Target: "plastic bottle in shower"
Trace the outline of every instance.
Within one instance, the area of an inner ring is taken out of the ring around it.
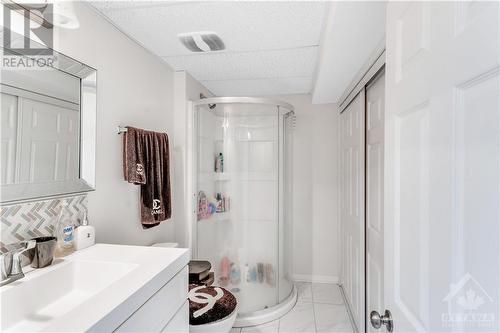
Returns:
[[[215,172],[220,173],[224,172],[224,163],[223,154],[222,152],[217,156],[215,166]]]

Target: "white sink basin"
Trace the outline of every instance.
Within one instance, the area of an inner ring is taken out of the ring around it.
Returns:
[[[48,273],[19,284],[16,288],[12,288],[1,293],[2,303],[2,331],[32,332],[45,323],[49,323],[54,319],[69,312],[119,279],[135,268],[136,264],[101,262],[83,261],[61,262],[53,267],[60,266]]]
[[[132,313],[135,305],[145,301],[174,275],[182,267],[187,263],[189,253],[184,249],[172,249],[98,244],[92,247],[69,256],[47,268],[27,272],[25,278],[0,288],[1,306],[1,317],[0,328],[1,332],[69,331],[84,331],[97,329],[95,325],[101,321],[105,323],[97,327],[106,331],[106,324],[112,326]],[[113,312],[112,320],[105,317]],[[170,273],[169,266],[175,266]]]

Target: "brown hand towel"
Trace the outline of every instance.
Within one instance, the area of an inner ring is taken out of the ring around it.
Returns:
[[[146,184],[146,180],[144,166],[143,137],[144,130],[128,127],[126,132],[123,135],[123,163],[124,179],[130,183],[139,184]]]
[[[125,180],[132,183],[141,185],[141,221],[143,228],[150,228],[171,217],[171,199],[169,165],[169,144],[167,134],[148,131],[131,127],[127,127],[127,132],[124,133],[123,145],[124,159],[124,176]]]

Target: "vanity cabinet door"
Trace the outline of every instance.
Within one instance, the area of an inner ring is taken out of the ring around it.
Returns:
[[[125,321],[115,332],[161,332],[172,319],[187,300],[188,286],[188,268],[186,266],[175,276]],[[186,322],[189,323],[189,317]]]
[[[189,301],[186,301],[167,325],[162,331],[162,333],[189,333]]]

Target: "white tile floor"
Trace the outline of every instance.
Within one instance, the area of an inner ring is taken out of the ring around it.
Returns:
[[[287,314],[278,320],[258,326],[242,328],[233,328],[230,333],[244,333],[248,332],[261,333],[293,333],[297,332],[314,333],[353,333],[348,316],[347,310],[343,301],[339,287],[335,284],[328,284],[297,282],[295,284],[298,291],[298,301],[294,308]]]

